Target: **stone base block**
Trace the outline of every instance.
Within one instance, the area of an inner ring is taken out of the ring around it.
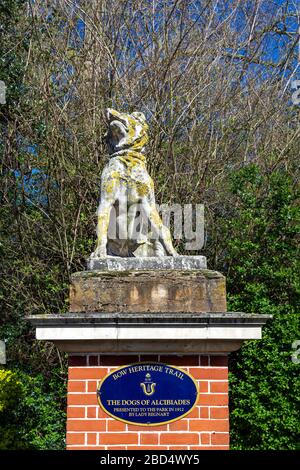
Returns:
[[[185,270],[206,269],[207,265],[206,256],[187,256],[183,255],[175,257],[170,256],[160,257],[127,257],[109,256],[105,258],[91,258],[87,260],[87,269],[91,271],[96,270],[107,271],[152,270],[157,270],[174,269]]]
[[[226,312],[226,290],[225,277],[218,272],[205,269],[189,270],[172,269],[168,270],[106,271],[90,271],[75,273],[72,277],[70,289],[70,312],[145,313],[150,312],[171,313]]]

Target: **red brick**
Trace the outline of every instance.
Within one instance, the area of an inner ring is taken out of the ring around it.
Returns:
[[[213,433],[211,436],[211,444],[214,445],[228,445],[229,443],[229,434],[227,433]]]
[[[208,391],[208,382],[206,381],[200,381],[199,384],[199,392],[202,393],[207,393]]]
[[[98,407],[98,418],[105,419],[110,417],[111,416],[107,414],[107,412],[106,414],[102,408]]]
[[[67,425],[67,430],[70,431],[102,431],[100,432],[106,431],[106,424],[105,420],[77,420],[73,419],[75,420],[68,420]]]
[[[118,366],[130,364],[139,362],[139,358],[138,356],[124,355],[104,355],[100,356],[100,365],[103,366]]]
[[[69,380],[84,380],[97,379],[99,380],[106,376],[108,372],[108,368],[94,367],[74,367],[70,368],[69,369]]]
[[[141,355],[140,358],[140,362],[158,362],[159,358],[158,360],[158,355]]]
[[[226,445],[222,446],[212,446],[211,445],[210,450],[229,450],[229,445]]]
[[[73,366],[69,369],[68,400],[68,415],[67,434],[68,449],[81,450],[127,449],[164,450],[213,449],[228,449],[229,444],[228,423],[228,408],[223,405],[228,405],[227,357],[223,356],[211,356],[210,367],[208,356],[200,356],[201,366],[198,367],[199,356],[194,355],[182,356],[165,355],[160,357],[159,361],[187,369],[199,383],[199,398],[196,406],[187,417],[166,425],[154,426],[142,426],[128,425],[117,420],[108,419],[108,415],[98,406],[96,391],[98,382],[108,373],[108,367],[114,368],[118,366],[139,362],[138,357],[126,355],[120,356],[112,355],[100,357],[100,363],[107,367],[98,367],[98,356],[91,355],[88,362],[89,366]],[[140,361],[158,361],[158,356],[153,354],[140,356]],[[99,437],[99,445],[97,445],[97,432],[101,433]],[[88,393],[84,393],[87,379]],[[85,431],[87,435],[87,445],[85,445]],[[85,417],[86,412],[89,419],[79,419]],[[209,406],[211,406],[209,419]]]
[[[182,430],[183,431],[187,431],[188,429],[188,420],[184,419],[182,419],[172,423],[169,423],[169,430],[172,431],[178,431]]]
[[[214,407],[210,408],[210,418],[213,419],[221,419],[228,418],[229,414],[229,411],[227,407],[219,407],[213,408]]]
[[[96,418],[97,408],[93,407],[88,407],[87,410],[87,418]]]
[[[201,405],[220,406],[223,406],[228,404],[228,395],[226,394],[200,394],[198,401],[198,404]]]
[[[67,398],[68,404],[69,405],[98,405],[96,393],[94,394],[73,394],[69,393]]]
[[[108,444],[106,445],[113,444],[137,444],[138,442],[138,434],[136,433],[104,433],[100,435],[100,444]]]
[[[140,426],[132,425],[128,424],[128,430],[131,431],[139,432],[140,431],[152,431],[150,432],[159,431],[167,431],[168,429],[168,425],[166,424],[167,425],[150,426]]]
[[[207,356],[201,355],[200,358],[200,362],[201,366],[208,366],[209,364],[209,356]]]
[[[200,418],[209,418],[209,408],[207,407],[200,407]]]
[[[189,449],[192,450],[212,450],[212,447],[210,446],[203,446],[197,445],[199,446],[190,446]]]
[[[151,445],[145,446],[140,446],[142,445],[137,446],[133,446],[129,445],[128,447],[127,445],[127,450],[166,450],[169,448],[166,446],[149,446]]]
[[[85,393],[86,389],[86,382],[84,381],[75,381],[69,380],[68,383],[68,393],[73,392],[78,392]]]
[[[88,359],[88,365],[91,366],[98,366],[98,356],[89,356]]]
[[[199,419],[197,420],[189,420],[189,430],[192,431],[228,431],[229,429],[229,421],[227,420],[215,420]]]
[[[115,446],[111,445],[113,446],[107,446],[107,449],[110,450],[126,450],[126,446]]]
[[[85,434],[83,433],[70,433],[68,432],[66,437],[66,441],[67,445],[84,445],[85,443]]]
[[[201,433],[200,439],[201,441],[201,445],[209,445],[210,443],[210,434],[206,433]]]
[[[97,381],[88,381],[88,392],[92,392],[97,393]]]
[[[73,447],[67,447],[67,450],[105,450],[105,446],[75,446]]]
[[[85,416],[85,408],[83,407],[68,407],[67,410],[67,417],[70,418],[84,418]]]
[[[183,366],[187,367],[192,366],[198,366],[199,364],[199,356],[197,355],[176,356],[171,355],[163,355],[165,356],[160,356],[160,362],[168,364],[168,365]]]
[[[109,420],[107,421],[108,429],[107,427],[108,432],[122,432],[126,431],[126,424],[123,422],[115,420]]]
[[[141,445],[158,445],[158,434],[156,433],[141,433],[140,436],[140,441]]]
[[[195,379],[206,380],[227,380],[228,376],[228,369],[226,368],[192,368],[190,369],[190,373]]]
[[[190,446],[190,450],[210,450],[208,451],[215,450],[229,450],[228,446]]]
[[[198,418],[199,416],[199,407],[197,406],[185,417],[190,418]]]
[[[199,436],[198,434],[188,433],[174,433],[168,432],[170,433],[162,433],[160,436],[160,444],[171,445],[181,444],[194,445],[199,443]]]
[[[227,366],[228,364],[228,356],[210,356],[210,365],[213,366]]]
[[[69,367],[78,366],[86,366],[87,364],[87,357],[85,356],[69,356],[68,361],[68,363]]]
[[[88,433],[87,436],[87,444],[90,445],[96,445],[97,443],[97,434],[95,433]]]
[[[228,393],[228,382],[211,382],[210,385],[210,393]]]
[[[169,450],[188,450],[189,448],[189,446],[169,446]]]

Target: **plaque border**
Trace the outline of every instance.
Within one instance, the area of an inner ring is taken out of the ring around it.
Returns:
[[[140,362],[133,363],[126,365],[122,365],[110,372],[101,379],[99,381],[97,388],[97,400],[100,407],[103,411],[111,417],[118,421],[137,426],[145,427],[150,427],[159,426],[174,422],[179,420],[183,418],[189,414],[197,405],[200,393],[200,386],[191,374],[180,367],[173,365],[161,362],[147,361],[142,361]],[[178,370],[188,376],[193,382],[196,388],[197,392],[196,399],[194,404],[189,411],[172,420],[164,421],[157,423],[138,423],[120,418],[107,411],[100,399],[99,392],[103,383],[109,376],[113,374],[119,370],[132,366],[143,364],[160,364],[166,366],[171,367]]]

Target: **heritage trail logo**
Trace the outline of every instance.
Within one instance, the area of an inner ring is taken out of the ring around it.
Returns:
[[[145,377],[145,381],[141,383],[140,384],[145,395],[149,396],[153,395],[155,391],[156,383],[154,382],[152,382],[151,375],[150,373],[147,373]]]

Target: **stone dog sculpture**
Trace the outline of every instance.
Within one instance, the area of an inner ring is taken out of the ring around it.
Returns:
[[[156,208],[153,181],[146,169],[146,160],[143,152],[148,139],[148,126],[143,113],[137,112],[130,114],[121,113],[113,109],[107,108],[105,114],[108,126],[108,131],[106,137],[110,157],[102,173],[101,182],[100,202],[97,212],[97,242],[95,251],[91,254],[91,258],[104,258],[108,256],[136,257],[153,256],[178,256],[173,246],[169,229],[164,226]],[[110,236],[112,225],[116,225],[123,236],[114,237]],[[151,225],[150,232],[145,223],[147,218]]]

